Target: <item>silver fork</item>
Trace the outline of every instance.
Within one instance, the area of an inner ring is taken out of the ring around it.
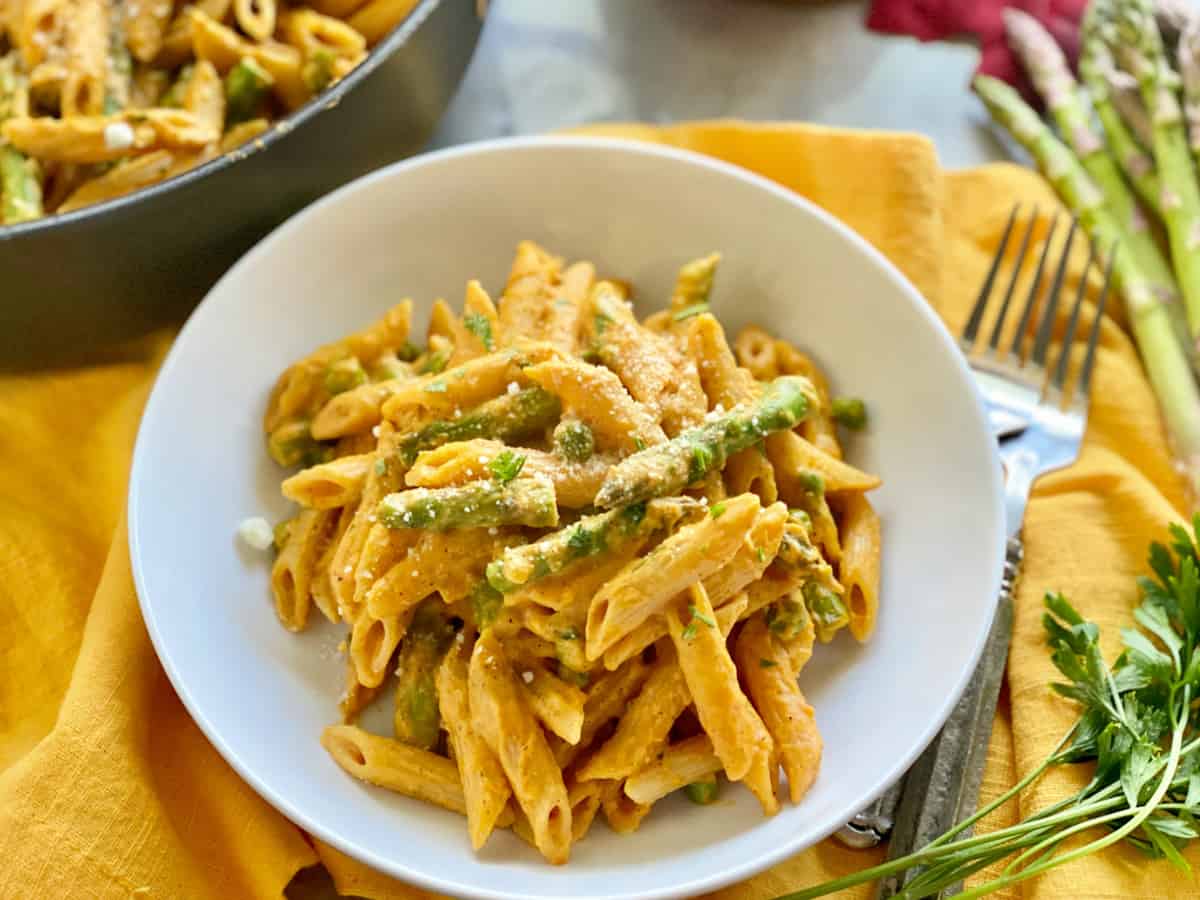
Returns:
[[[888,859],[897,859],[912,852],[971,814],[975,807],[1011,634],[1012,596],[1023,553],[1020,535],[1027,498],[1037,477],[1075,462],[1085,428],[1099,326],[1109,291],[1116,248],[1111,248],[1101,293],[1074,390],[1066,392],[1071,353],[1086,292],[1086,277],[1096,261],[1096,248],[1089,244],[1087,261],[1054,363],[1047,365],[1069,255],[1079,224],[1072,219],[1039,314],[1038,301],[1058,219],[1051,222],[1013,337],[1005,344],[1003,336],[1012,301],[1038,217],[1036,207],[1025,227],[1009,279],[986,342],[977,347],[995,284],[1019,213],[1015,206],[959,342],[982,396],[1006,473],[1006,560],[997,609],[978,668],[938,737],[899,781],[836,834],[843,843],[856,848],[872,846],[890,836]],[[905,884],[893,878],[880,885],[880,898],[893,897]],[[1038,320],[1027,355],[1029,330],[1036,316]]]

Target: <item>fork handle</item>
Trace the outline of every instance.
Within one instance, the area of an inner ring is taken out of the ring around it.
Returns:
[[[924,846],[975,811],[1012,632],[1013,593],[1023,558],[1023,546],[1018,534],[1007,540],[1005,563],[995,616],[977,669],[938,737],[911,768],[906,776],[895,817],[896,825],[889,844],[888,860],[898,859]],[[878,891],[879,900],[887,900],[901,891],[910,879],[901,874],[883,880]],[[940,896],[948,896],[961,892],[961,884],[945,889]],[[970,835],[969,828],[961,837]]]

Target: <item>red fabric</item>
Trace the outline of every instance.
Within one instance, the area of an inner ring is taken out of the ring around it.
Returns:
[[[1050,32],[1063,48],[1073,67],[1077,59],[1079,46],[1079,23],[1089,0],[874,0],[867,19],[867,27],[877,32],[910,35],[924,41],[971,35],[977,39],[981,50],[979,72],[999,78],[1017,87],[1031,101],[1037,100],[1018,60],[1005,41],[1002,10],[1010,6],[1018,8],[1037,18]]]

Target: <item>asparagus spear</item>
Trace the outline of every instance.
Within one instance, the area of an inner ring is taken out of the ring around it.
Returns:
[[[420,529],[443,530],[456,528],[522,525],[533,527],[553,527],[559,523],[554,486],[548,479],[538,477],[516,478],[503,484],[496,480],[479,481],[460,486],[433,489],[417,488],[390,494],[380,501],[377,513],[380,522],[392,529]]]
[[[398,451],[405,466],[411,466],[420,452],[453,441],[462,441],[483,437],[509,442],[522,438],[546,428],[560,415],[561,407],[557,397],[539,387],[531,387],[513,394],[506,394],[484,403],[457,419],[433,422],[402,441]]]
[[[1108,89],[1111,93],[1114,104],[1123,121],[1127,123],[1134,136],[1141,146],[1150,149],[1153,145],[1153,129],[1148,112],[1142,99],[1139,85],[1137,79],[1115,66],[1105,74]]]
[[[741,406],[709,423],[684,432],[667,442],[650,447],[627,458],[612,468],[597,494],[596,505],[601,508],[611,508],[678,493],[688,485],[702,480],[709,472],[721,469],[728,457],[755,444],[771,432],[792,429],[806,416],[813,403],[813,388],[808,380],[799,376],[783,376],[774,380],[755,404]]]
[[[403,639],[397,659],[398,686],[395,699],[394,728],[397,739],[426,750],[434,750],[439,738],[440,720],[435,681],[436,671],[454,634],[441,600],[435,598],[424,602],[416,611]]]
[[[1177,49],[1177,59],[1183,87],[1183,110],[1187,125],[1188,142],[1194,158],[1200,162],[1200,17],[1196,17],[1188,25],[1180,37]]]
[[[972,85],[995,119],[1027,149],[1068,206],[1076,213],[1095,244],[1103,251],[1116,254],[1113,263],[1114,274],[1126,300],[1127,311],[1140,352],[1190,488],[1200,493],[1200,393],[1189,367],[1189,360],[1175,334],[1165,301],[1155,294],[1153,283],[1147,278],[1133,254],[1117,251],[1122,231],[1105,205],[1100,192],[1076,158],[1007,84],[985,76],[977,76]]]
[[[1083,37],[1079,66],[1080,73],[1088,89],[1110,149],[1144,204],[1161,218],[1159,181],[1152,157],[1147,152],[1150,142],[1149,124],[1136,82],[1127,74],[1117,70],[1109,49],[1096,28],[1090,26],[1095,3],[1084,18]],[[1124,94],[1121,87],[1112,83],[1118,75],[1128,80],[1138,113],[1146,128],[1145,141],[1138,133],[1119,105]]]
[[[1175,294],[1170,265],[1158,248],[1137,201],[1103,143],[1091,128],[1090,115],[1064,55],[1055,40],[1035,18],[1010,6],[1003,14],[1009,44],[1017,54],[1077,158],[1103,192],[1109,209],[1123,230],[1122,250],[1138,259],[1144,273],[1160,285],[1163,293]]]
[[[1174,266],[1183,298],[1192,340],[1200,338],[1200,193],[1175,91],[1178,79],[1166,63],[1160,36],[1147,0],[1129,0],[1119,8],[1118,31],[1121,38],[1119,50],[1132,74],[1138,78],[1144,101],[1151,116],[1154,135],[1153,147],[1162,191],[1161,207],[1168,234]]]
[[[27,157],[12,147],[0,143],[0,223],[13,224],[38,218],[43,215],[40,170],[36,161]],[[23,93],[22,76],[18,70],[15,51],[0,59],[0,123],[10,117],[27,114],[27,110],[20,109]]]
[[[586,462],[594,454],[594,436],[589,426],[577,419],[565,419],[554,429],[553,440],[556,453],[563,458],[571,462]]]
[[[486,572],[487,582],[497,591],[507,593],[545,577],[560,574],[572,563],[619,549],[623,545],[655,530],[675,523],[689,513],[700,510],[700,505],[688,497],[640,503],[582,518],[576,523],[531,543],[510,548],[488,565]]]
[[[243,57],[230,70],[225,78],[226,112],[226,126],[234,125],[252,118],[256,116],[263,100],[274,83],[275,78],[252,57]]]

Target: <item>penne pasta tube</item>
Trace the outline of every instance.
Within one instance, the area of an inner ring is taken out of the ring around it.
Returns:
[[[141,188],[160,182],[166,178],[177,161],[177,151],[157,150],[122,162],[102,175],[85,181],[72,191],[57,207],[57,212],[67,212],[95,203],[125,195]]]
[[[616,374],[605,368],[569,359],[548,361],[525,369],[525,376],[562,400],[565,408],[592,429],[599,447],[625,454],[665,441],[667,436],[646,410],[630,396]]]
[[[551,674],[540,665],[521,662],[519,673],[523,683],[523,692],[530,709],[546,730],[572,745],[578,743],[582,734],[586,696],[579,688]]]
[[[601,798],[601,806],[610,827],[619,834],[630,834],[637,830],[643,820],[649,813],[651,809],[650,805],[639,804],[632,800],[623,790],[621,781],[607,782]]]
[[[193,10],[197,10],[217,22],[225,20],[232,7],[232,0],[199,0],[195,3],[184,5],[169,22],[162,39],[160,48],[154,60],[157,65],[167,68],[176,68],[193,57],[192,21]]]
[[[668,629],[679,660],[679,666],[702,726],[713,742],[714,751],[722,761],[726,775],[733,781],[745,779],[758,756],[770,755],[772,740],[763,723],[739,686],[737,669],[726,647],[707,596],[700,585],[693,585],[684,601],[669,606],[666,611]]]
[[[838,567],[838,579],[845,591],[844,597],[849,610],[849,627],[852,635],[861,642],[868,640],[873,632],[877,616],[880,578],[881,538],[880,520],[868,500],[859,492],[839,499],[842,552]]]
[[[469,651],[464,634],[460,632],[437,670],[436,683],[438,704],[461,779],[472,847],[477,850],[483,846],[505,811],[512,792],[499,760],[473,726],[469,702]]]
[[[776,503],[759,513],[754,524],[746,534],[732,559],[716,571],[701,580],[714,606],[718,608],[737,596],[742,589],[762,576],[767,566],[776,557],[787,519],[787,511],[783,504]],[[614,669],[667,635],[665,620],[657,615],[649,618],[615,643],[603,653],[605,668]]]
[[[195,65],[183,93],[182,108],[195,116],[197,120],[214,133],[220,135],[224,128],[226,103],[223,83],[214,66],[206,60],[200,60]]]
[[[199,149],[219,139],[219,133],[190,113],[180,110],[153,109],[128,111],[109,116],[78,116],[66,119],[43,117],[13,118],[4,123],[0,132],[13,147],[31,156],[68,163],[97,163],[115,160],[130,154],[156,149]]]
[[[480,635],[473,650],[469,670],[469,696],[473,725],[499,759],[517,800],[531,826],[537,848],[553,864],[564,864],[568,858],[572,836],[571,808],[561,773],[538,724],[520,692],[516,678],[498,638],[489,629]]]
[[[369,0],[350,16],[348,24],[363,36],[369,46],[373,46],[385,37],[396,26],[405,19],[416,5],[419,0]]]
[[[808,704],[796,681],[797,671],[786,648],[772,636],[763,617],[759,615],[748,620],[739,633],[735,646],[735,657],[752,700],[775,743],[788,780],[791,802],[798,803],[813,783],[819,766],[822,749],[822,741],[816,725],[812,707]]]
[[[748,370],[757,381],[770,381],[782,374],[777,357],[775,339],[761,328],[752,325],[744,328],[738,333],[734,343],[734,350],[738,364]]]
[[[573,744],[556,737],[550,738],[551,747],[557,761],[564,770],[575,761],[579,754],[591,746],[597,734],[612,721],[621,717],[628,703],[641,689],[650,673],[650,668],[641,658],[634,658],[614,672],[593,681],[587,693],[583,711],[583,723],[578,740]]]
[[[780,494],[785,495],[799,473],[813,472],[821,477],[826,492],[832,493],[869,491],[878,487],[883,482],[876,476],[862,471],[821,450],[793,432],[779,432],[768,437],[766,447],[768,457],[775,469],[775,474],[780,486]]]
[[[703,391],[695,363],[684,358],[671,341],[652,332],[638,322],[631,309],[609,282],[601,281],[593,287],[589,300],[590,325],[589,343],[605,366],[615,372],[636,401],[648,409],[669,436],[675,436],[685,429],[699,425],[707,411],[707,399]]]
[[[462,484],[476,480],[486,480],[493,477],[491,466],[502,454],[515,452],[500,441],[480,438],[474,440],[451,443],[421,453],[405,477],[407,485],[435,488]],[[557,502],[560,506],[577,509],[590,506],[613,460],[595,455],[585,462],[572,463],[546,451],[522,448],[518,454],[524,458],[521,474],[545,478],[553,484]]]
[[[275,0],[233,0],[234,17],[240,29],[248,36],[257,41],[267,41],[275,31],[277,16],[277,8]]]
[[[326,727],[321,737],[322,745],[337,764],[350,774],[363,781],[465,815],[467,810],[463,789],[454,763],[443,757],[396,740],[371,734],[356,726],[343,724]]]
[[[816,388],[818,399],[812,414],[800,427],[801,435],[820,450],[839,460],[843,454],[837,435],[836,425],[832,417],[830,395],[827,382],[822,372],[810,358],[785,341],[777,340],[775,346],[780,371],[786,374],[798,374],[809,378]]]
[[[691,583],[713,574],[732,559],[761,510],[757,496],[747,494],[729,500],[712,509],[711,514],[695,524],[685,526],[658,545],[648,555],[629,564],[597,593],[588,610],[587,627],[587,654],[589,659],[599,659],[608,648],[652,616],[661,613],[668,602]]]
[[[343,724],[355,724],[362,711],[382,693],[384,685],[369,687],[358,681],[356,670],[352,662],[348,661],[346,669],[346,678],[344,690],[339,699],[339,711],[341,715]]]
[[[307,507],[322,509],[338,508],[353,502],[361,496],[368,471],[375,462],[374,454],[367,453],[343,457],[307,468],[283,481],[281,489],[285,497]]]
[[[341,541],[357,511],[357,504],[351,504],[337,510],[337,521],[332,533],[316,563],[316,570],[310,590],[313,601],[325,617],[331,622],[337,622],[342,619],[337,603],[332,576],[333,561]]]
[[[59,102],[61,112],[64,117],[100,115],[103,111],[105,102],[105,79],[107,68],[110,11],[107,0],[74,0],[66,26],[67,76],[62,85]]]
[[[649,806],[665,796],[691,783],[702,780],[722,770],[723,764],[714,752],[711,740],[704,733],[696,736],[667,747],[656,760],[627,779],[624,784],[624,792],[635,803]]]
[[[311,602],[312,585],[316,575],[316,563],[336,522],[336,518],[327,511],[303,510],[291,524],[286,542],[277,556],[271,572],[271,581],[277,615],[283,625],[291,631],[300,631],[306,626]]]
[[[125,43],[133,57],[140,62],[147,63],[155,59],[162,48],[164,39],[174,11],[174,4],[169,0],[131,0],[123,4]]]
[[[541,333],[547,342],[568,354],[578,352],[583,330],[586,299],[595,280],[595,269],[590,262],[575,263],[563,270],[556,297],[545,310],[541,324]]]
[[[697,367],[702,387],[708,399],[710,409],[732,409],[740,404],[753,402],[758,394],[753,377],[747,370],[739,368],[726,340],[724,332],[717,319],[706,311],[687,321],[686,334],[687,353]]]

